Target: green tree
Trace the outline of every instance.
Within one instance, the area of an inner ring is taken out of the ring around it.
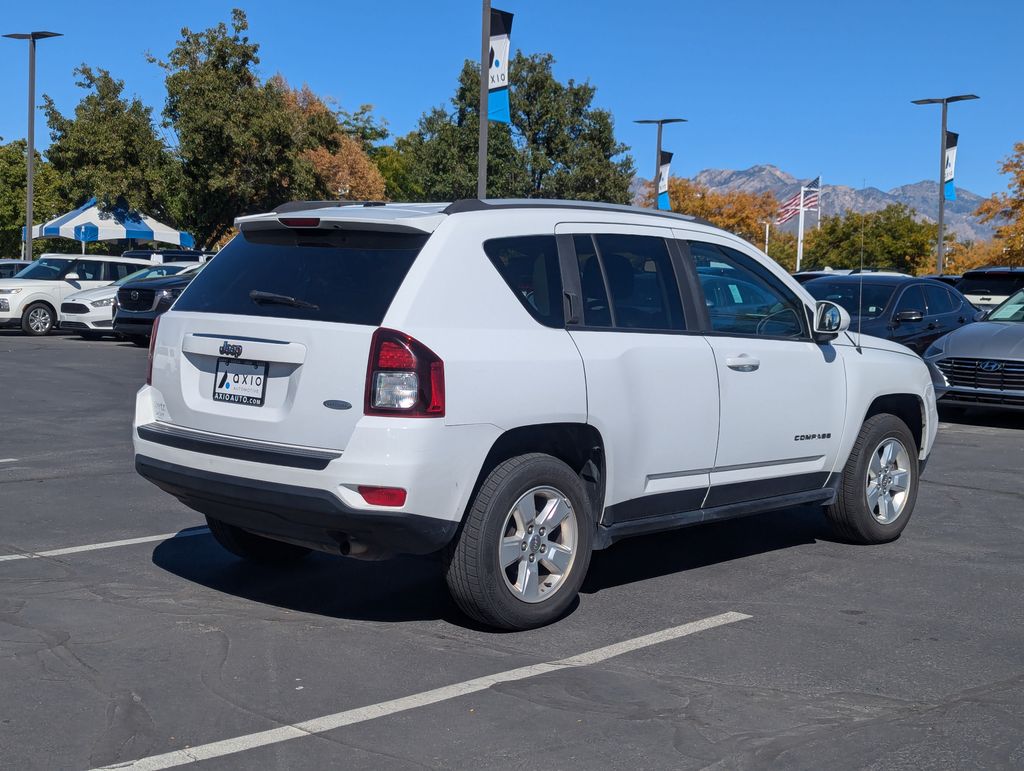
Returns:
[[[26,143],[23,139],[0,145],[0,257],[14,257],[20,255],[23,228],[25,223],[26,183]],[[57,175],[50,164],[43,161],[37,152],[34,164],[34,188],[33,213],[36,224],[49,220],[69,209],[69,204],[58,193]],[[45,248],[45,241],[35,241],[33,252],[38,256]]]
[[[915,211],[903,205],[892,204],[879,211],[867,213],[847,212],[841,215],[823,217],[820,229],[808,231],[805,236],[804,265],[846,269],[860,267],[862,260],[865,267],[893,270],[912,274],[926,268],[931,258],[937,232],[937,225],[915,219]]]
[[[194,234],[200,247],[208,247],[221,241],[232,229],[235,216],[272,208],[281,202],[299,196],[294,187],[311,184],[311,179],[295,180],[295,159],[301,144],[296,134],[293,114],[288,110],[281,87],[273,82],[262,82],[256,72],[259,46],[244,35],[248,25],[244,11],[233,10],[230,32],[224,23],[196,33],[184,27],[179,40],[165,60],[150,59],[164,69],[167,95],[164,111],[165,125],[175,131],[181,168],[180,208],[182,224]]]
[[[137,98],[127,99],[124,95],[124,82],[116,79],[105,69],[94,70],[83,64],[75,70],[78,86],[88,91],[75,108],[73,117],[64,116],[57,108],[52,98],[44,95],[44,109],[51,136],[47,157],[57,177],[61,195],[74,206],[95,195],[102,206],[111,206],[120,202],[155,217],[167,215],[167,191],[174,176],[174,163],[153,125],[152,110]]]
[[[634,168],[625,146],[615,141],[611,113],[591,106],[597,89],[589,84],[561,83],[552,74],[553,57],[549,54],[525,56],[518,51],[510,63],[510,101],[512,124],[489,124],[488,196],[562,198],[628,203]],[[479,80],[478,64],[467,60],[462,67],[450,109],[437,106],[423,115],[415,131],[378,155],[389,193],[398,192],[416,196],[416,200],[449,200],[476,196]]]

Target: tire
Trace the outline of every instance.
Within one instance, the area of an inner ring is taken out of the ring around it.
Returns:
[[[585,490],[579,476],[566,464],[546,454],[534,453],[515,457],[499,464],[487,476],[470,505],[460,532],[445,554],[446,581],[454,601],[465,614],[488,626],[512,630],[523,630],[545,625],[561,617],[575,600],[589,566],[595,526]],[[556,527],[550,527],[551,517],[562,517]]]
[[[910,430],[902,420],[892,414],[877,414],[865,421],[844,468],[836,502],[827,508],[827,516],[837,534],[847,541],[863,544],[887,543],[899,537],[912,515],[918,491],[919,479],[917,445]]]
[[[45,303],[38,302],[28,306],[22,316],[22,329],[25,334],[32,336],[44,336],[50,333],[53,329],[56,321],[53,309]]]
[[[310,549],[260,536],[211,517],[207,516],[206,519],[211,532],[218,543],[232,554],[245,560],[268,565],[285,565],[297,562],[309,554]]]

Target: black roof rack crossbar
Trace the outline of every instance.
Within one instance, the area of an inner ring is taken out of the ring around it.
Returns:
[[[443,214],[451,214],[502,209],[557,208],[626,213],[656,216],[715,227],[710,221],[690,215],[626,205],[599,202],[571,201],[552,199],[496,199],[492,201],[476,199],[462,199],[452,203],[443,210]]]

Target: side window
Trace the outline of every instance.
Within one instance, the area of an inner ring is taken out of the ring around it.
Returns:
[[[551,235],[535,236],[522,236],[493,239],[484,242],[484,251],[522,304],[539,323],[552,327],[564,327],[561,277],[555,237]]]
[[[601,234],[594,237],[611,298],[613,324],[616,328],[659,330],[681,330],[685,328],[679,291],[666,241],[662,238],[651,236]]]
[[[135,266],[129,264],[108,262],[104,264],[104,280],[109,281],[115,281],[123,278],[133,271],[130,269]]]
[[[919,286],[915,285],[905,289],[896,306],[894,313],[898,314],[904,311],[917,311],[923,314],[927,311],[924,297]]]
[[[611,318],[608,296],[602,269],[595,248],[592,237],[588,235],[575,235],[574,244],[583,295],[584,317],[584,325],[594,327],[611,327]]]
[[[703,242],[691,241],[689,245],[701,285],[710,318],[712,331],[735,335],[751,335],[772,337],[797,338],[806,336],[806,313],[804,305],[785,285],[755,260],[735,250]]]
[[[80,280],[87,281],[102,281],[104,273],[104,263],[99,261],[85,260],[79,260],[75,265],[74,272],[78,274]]]
[[[939,286],[926,285],[924,288],[929,315],[943,314],[951,312],[956,309],[946,288]]]

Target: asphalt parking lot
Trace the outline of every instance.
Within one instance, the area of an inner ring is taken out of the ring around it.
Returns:
[[[134,474],[130,438],[133,395],[144,376],[146,352],[131,345],[59,335],[38,339],[0,331],[0,657],[0,766],[13,769],[92,768],[146,759],[138,769],[200,761],[201,768],[373,767],[486,768],[747,768],[782,765],[795,768],[1024,767],[1024,417],[975,412],[943,424],[913,518],[901,540],[878,548],[835,543],[819,510],[797,509],[629,541],[596,555],[578,606],[556,625],[526,633],[494,633],[472,626],[449,602],[438,564],[428,557],[369,564],[317,555],[293,569],[269,572],[244,565],[214,544],[200,517]]]

